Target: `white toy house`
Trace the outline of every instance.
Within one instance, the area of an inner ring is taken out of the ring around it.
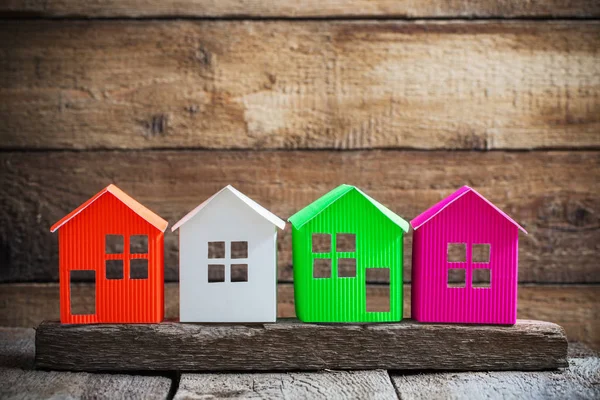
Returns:
[[[275,322],[277,313],[277,228],[281,229],[285,228],[285,222],[231,186],[227,186],[194,209],[173,226],[172,231],[179,229],[180,255],[180,322]]]

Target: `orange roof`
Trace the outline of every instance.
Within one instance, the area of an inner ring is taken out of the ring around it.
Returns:
[[[53,225],[50,230],[54,232],[85,209],[95,201],[107,192],[110,193],[123,203],[142,218],[162,232],[166,230],[168,222],[163,219],[135,200],[113,184],[111,184],[105,188],[77,208]]]

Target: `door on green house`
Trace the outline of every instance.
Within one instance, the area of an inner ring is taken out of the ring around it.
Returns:
[[[366,268],[365,280],[366,290],[366,312],[390,312],[391,308],[390,307],[390,271],[389,267],[379,267],[377,268]],[[371,284],[369,288],[369,283],[373,283],[377,281],[376,285]]]

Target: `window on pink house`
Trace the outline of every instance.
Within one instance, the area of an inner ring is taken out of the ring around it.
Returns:
[[[472,286],[476,288],[491,288],[491,270],[488,268],[474,268],[472,271]]]
[[[447,248],[447,262],[466,262],[466,243],[448,243]]]
[[[473,244],[472,249],[472,263],[490,263],[490,244]]]
[[[448,268],[447,283],[448,288],[464,288],[466,285],[466,268]]]

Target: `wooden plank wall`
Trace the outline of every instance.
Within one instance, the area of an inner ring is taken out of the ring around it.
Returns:
[[[49,226],[111,181],[173,223],[225,184],[232,184],[284,219],[341,182],[358,185],[408,220],[463,184],[471,185],[523,224],[530,234],[521,238],[519,280],[521,284],[520,317],[548,319],[565,325],[569,338],[599,347],[600,227],[600,2],[591,0],[489,1],[398,0],[304,1],[180,1],[132,0],[116,1],[5,1],[0,7],[0,323],[30,327],[45,315],[55,315],[48,293],[54,293],[57,279],[57,238],[48,231]],[[279,279],[289,300],[292,278],[289,226],[280,236]],[[177,235],[166,234],[166,280],[177,282]],[[405,281],[410,282],[410,234],[406,240]],[[294,315],[291,303],[284,303],[284,316]],[[376,291],[382,282],[374,279],[370,290]]]

